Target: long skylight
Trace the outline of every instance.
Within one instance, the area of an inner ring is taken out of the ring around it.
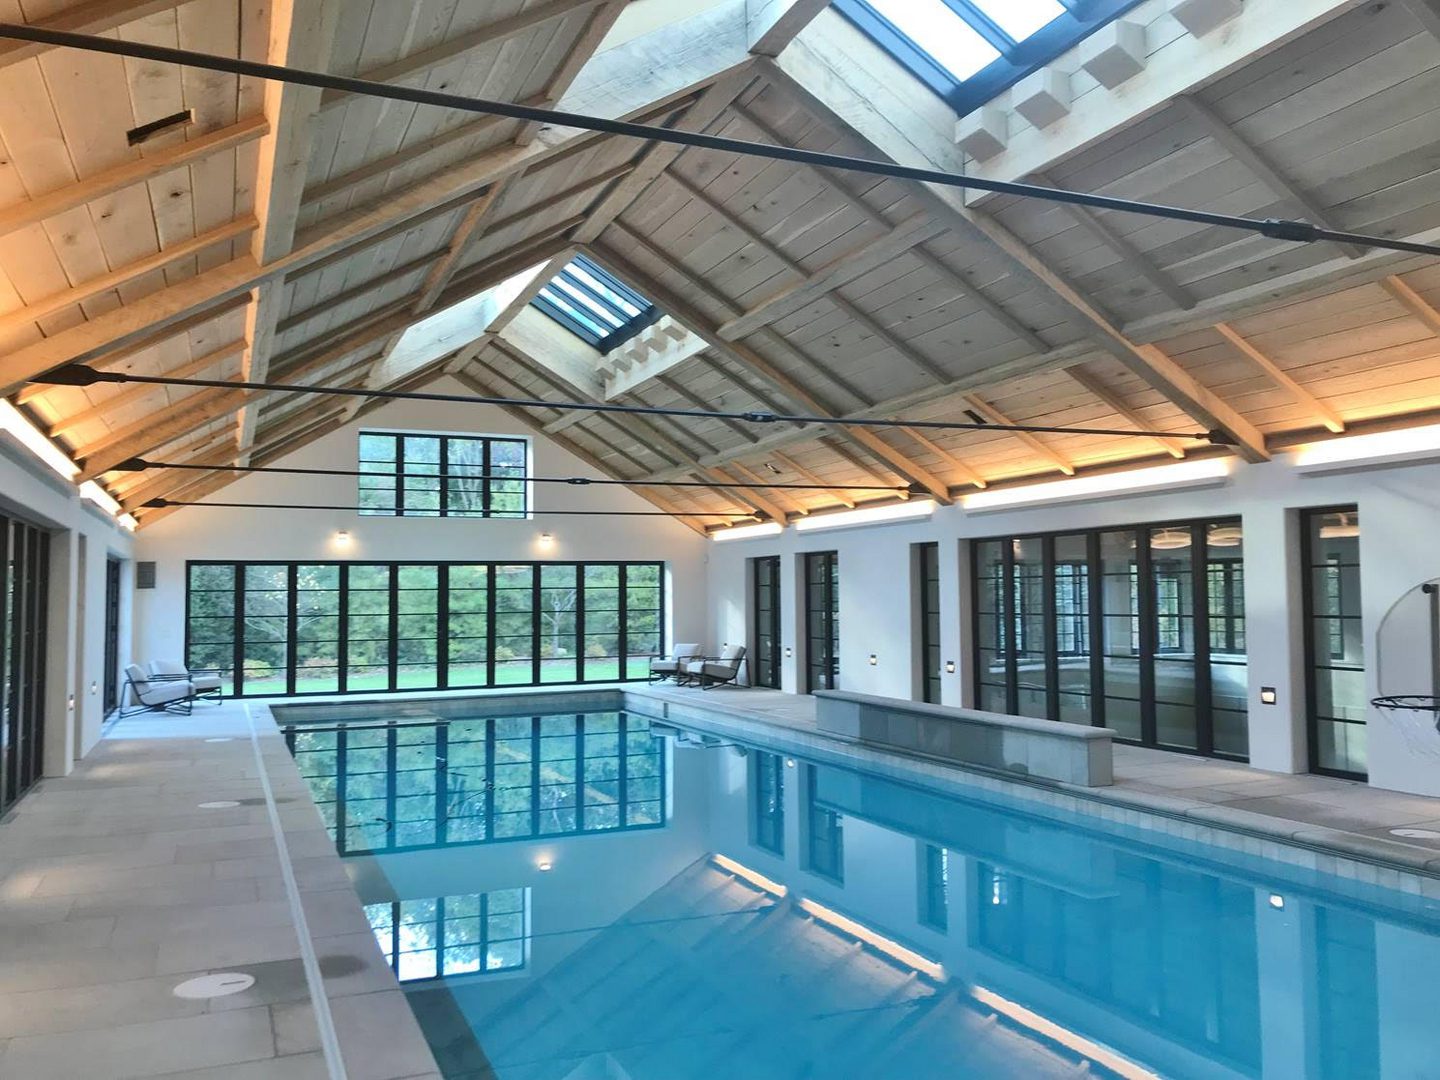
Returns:
[[[1053,58],[1136,4],[1139,0],[834,0],[835,8],[964,115]]]
[[[537,295],[532,305],[566,327],[602,353],[609,351],[635,335],[658,319],[661,314],[654,304],[582,254],[577,254]]]

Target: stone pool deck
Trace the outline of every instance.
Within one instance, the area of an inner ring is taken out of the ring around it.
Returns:
[[[189,1080],[436,1080],[434,1059],[363,917],[359,900],[264,704],[199,707],[191,718],[141,717],[119,721],[69,778],[46,780],[0,823],[0,1076],[37,1080],[167,1077]],[[1082,789],[942,766],[924,759],[885,754],[817,732],[812,698],[754,690],[629,689],[633,705],[756,737],[782,737],[836,756],[1079,809],[1113,822],[1142,823],[1193,839],[1225,841],[1252,853],[1299,852],[1305,865],[1440,899],[1440,838],[1395,838],[1395,827],[1440,832],[1440,800],[1392,793],[1337,779],[1267,773],[1237,764],[1117,746],[1114,787]],[[196,975],[223,971],[251,974],[257,983],[242,993],[202,1002],[176,998],[172,987]]]

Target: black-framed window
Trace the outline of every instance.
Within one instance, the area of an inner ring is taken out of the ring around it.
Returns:
[[[1302,551],[1305,640],[1309,765],[1312,772],[1361,779],[1367,776],[1367,705],[1360,577],[1360,517],[1355,505],[1313,509],[1302,512]]]
[[[529,888],[515,888],[478,893],[367,904],[364,911],[384,955],[400,982],[407,983],[456,976],[522,970],[528,954]]]
[[[358,436],[359,512],[362,516],[458,517],[463,518],[524,518],[528,513],[526,480],[530,441],[523,437],[484,436],[364,431]]]
[[[920,647],[922,700],[929,703],[940,703],[942,698],[940,633],[941,625],[939,566],[939,544],[932,542],[917,545],[918,576],[917,583],[920,623]]]
[[[754,773],[752,785],[752,827],[753,841],[757,846],[778,856],[784,856],[784,765],[781,755],[760,751],[754,751]]]
[[[844,884],[844,838],[843,815],[818,801],[816,797],[817,774],[815,765],[806,765],[807,775],[805,787],[807,833],[804,847],[807,869],[834,882]]]
[[[339,853],[347,855],[478,845],[517,840],[663,827],[666,819],[665,743],[652,734],[647,718],[608,712],[421,722],[355,722],[332,725],[288,724],[281,731]]]
[[[237,563],[192,562],[187,565],[186,658],[191,667],[220,669],[233,696],[300,695],[639,680],[648,677],[649,658],[664,652],[664,566],[657,563]]]
[[[941,931],[947,931],[948,925],[949,856],[947,848],[925,842],[921,847],[922,862],[921,870],[919,918],[922,924]]]
[[[838,582],[839,564],[837,551],[805,553],[804,558],[805,573],[806,675],[806,693],[821,689],[837,689],[839,672],[839,597]]]
[[[781,689],[781,650],[782,646],[780,559],[777,555],[752,559],[752,608],[754,623],[754,634],[751,650],[753,685]]]
[[[532,299],[532,305],[568,329],[602,353],[608,352],[631,338],[656,321],[662,313],[652,302],[583,254],[578,254]]]
[[[1050,61],[1137,4],[1137,0],[961,0],[833,0],[836,9],[963,116]]]
[[[104,661],[102,711],[107,717],[119,707],[120,629],[121,577],[122,563],[120,559],[108,558],[106,569],[106,589],[104,631]]]
[[[50,535],[46,530],[17,519],[0,516],[0,647],[0,814],[31,789],[43,774],[49,583],[50,565]]]
[[[976,699],[980,707],[991,711],[1111,727],[1121,739],[1147,745],[1243,759],[1248,752],[1243,543],[1239,519],[1134,526],[1111,530],[999,538],[973,543],[973,579],[976,583],[975,634]]]

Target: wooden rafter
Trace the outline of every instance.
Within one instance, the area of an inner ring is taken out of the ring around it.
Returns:
[[[29,20],[17,19],[30,25],[50,30],[87,34],[100,34],[155,13],[176,7],[178,0],[85,0],[45,18]],[[50,46],[37,43],[15,40],[0,41],[0,67],[11,65],[46,51]]]
[[[1215,329],[1231,344],[1263,371],[1268,378],[1286,392],[1331,431],[1337,433],[1345,431],[1345,421],[1336,411],[1302,386],[1272,359],[1246,339],[1229,324],[1222,322],[1215,325]]]
[[[1033,452],[1067,476],[1076,474],[1074,465],[1033,433],[1021,431],[1006,433],[1027,446]],[[1010,425],[1017,423],[978,395],[966,394],[963,399],[967,406],[990,423],[1002,425]]]
[[[1140,431],[1148,431],[1150,426],[1142,416],[1082,365],[1073,365],[1065,369],[1067,375],[1118,415],[1133,425]],[[1175,458],[1184,458],[1185,451],[1178,440],[1159,434],[1155,434],[1150,437],[1161,448]]]

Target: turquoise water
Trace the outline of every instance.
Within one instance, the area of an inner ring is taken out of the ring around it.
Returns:
[[[400,703],[315,714],[323,722],[284,729],[352,873],[381,947],[395,969],[446,1077],[466,1080],[925,1077],[1146,1077],[1440,1078],[1440,902],[975,792],[962,797],[926,788],[918,777],[870,774],[800,753],[779,737],[749,746],[614,711],[431,720]]]

